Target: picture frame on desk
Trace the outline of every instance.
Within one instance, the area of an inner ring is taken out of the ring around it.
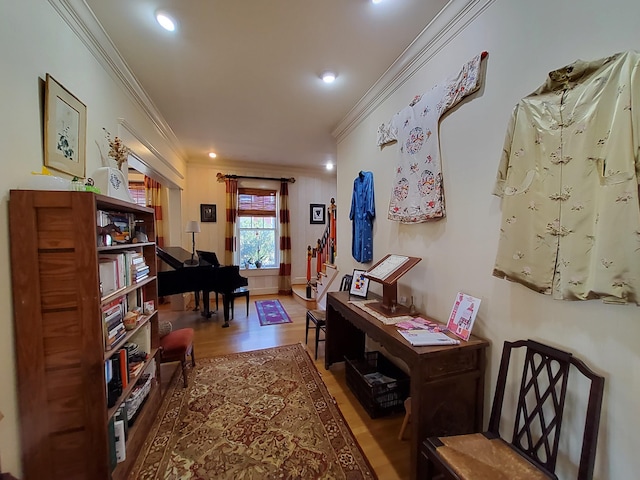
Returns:
[[[357,269],[353,269],[353,273],[351,286],[349,294],[355,296],[365,298],[367,297],[369,285],[369,278],[365,277],[364,275],[367,271]]]

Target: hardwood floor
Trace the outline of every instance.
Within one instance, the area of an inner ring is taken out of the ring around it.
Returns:
[[[258,297],[251,296],[249,315],[246,315],[246,305],[244,299],[237,299],[235,303],[235,319],[230,322],[231,326],[225,329],[221,328],[223,321],[215,315],[210,319],[204,319],[199,312],[185,311],[172,311],[170,304],[160,306],[160,321],[171,321],[174,329],[190,327],[195,329],[194,349],[197,363],[198,359],[237,352],[254,350],[296,343],[304,344],[306,308],[299,304],[290,296],[267,295]],[[404,442],[397,439],[404,415],[398,414],[376,419],[371,419],[347,386],[345,381],[344,364],[333,365],[328,372],[324,367],[324,342],[320,342],[318,357],[315,364],[329,391],[334,398],[362,449],[380,479],[385,480],[409,479],[409,443],[408,438],[410,429],[406,430]],[[260,327],[255,307],[254,300],[279,298],[293,323]],[[310,329],[307,350],[314,359],[314,331]]]

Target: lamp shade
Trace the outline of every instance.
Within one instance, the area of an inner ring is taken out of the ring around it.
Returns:
[[[186,227],[185,231],[188,233],[200,233],[201,231],[199,222],[195,221],[188,221]]]

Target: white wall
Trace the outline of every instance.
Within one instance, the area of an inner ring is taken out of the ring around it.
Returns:
[[[598,301],[560,302],[491,275],[497,247],[501,211],[500,200],[491,195],[508,119],[514,105],[544,82],[547,72],[579,59],[595,59],[640,47],[640,3],[634,0],[587,1],[521,0],[470,2],[489,6],[457,34],[435,39],[431,58],[343,138],[338,145],[338,170],[339,244],[344,246],[351,243],[350,224],[347,215],[353,180],[361,168],[374,172],[377,216],[374,226],[374,261],[389,252],[420,257],[424,259],[400,281],[399,295],[414,295],[418,309],[439,320],[448,318],[456,292],[463,291],[483,299],[473,332],[490,340],[485,409],[486,425],[503,340],[533,338],[573,352],[606,377],[605,401],[599,439],[596,479],[636,479],[640,466],[638,450],[640,375],[637,344],[640,337],[639,307],[606,305]],[[396,144],[380,149],[375,146],[376,128],[407,104],[417,94],[425,93],[433,84],[458,71],[462,64],[483,50],[487,50],[486,77],[481,91],[452,111],[440,123],[440,133],[447,217],[437,222],[405,226],[385,219],[399,151]],[[337,258],[341,271],[359,265],[348,254]],[[579,438],[574,437],[563,442],[563,450],[569,444],[575,458]],[[583,400],[569,393],[572,408],[585,406]],[[561,459],[561,479],[570,468],[565,457]],[[462,18],[456,29],[470,18]]]
[[[117,119],[122,119],[146,144],[135,145],[137,154],[179,184],[184,176],[184,163],[155,127],[113,78],[101,65],[46,0],[0,0],[0,109],[0,137],[2,174],[0,178],[0,190],[3,206],[0,211],[0,304],[4,306],[0,313],[0,410],[6,416],[0,423],[0,451],[2,470],[21,476],[20,462],[14,351],[12,299],[11,292],[7,201],[9,190],[22,186],[32,171],[40,172],[43,164],[43,122],[44,80],[48,72],[87,106],[87,176],[102,165],[96,141],[105,149],[104,127],[115,135],[130,134]],[[155,160],[148,153],[149,146],[162,155],[166,162],[153,165]],[[165,164],[171,162],[171,169]]]
[[[326,225],[309,224],[309,209],[311,203],[324,204],[329,205],[331,197],[336,198],[336,178],[335,171],[330,172],[317,170],[309,171],[299,169],[272,167],[231,167],[212,161],[211,164],[189,163],[187,170],[187,182],[183,198],[183,224],[190,220],[200,220],[200,204],[215,204],[217,208],[217,223],[201,223],[201,233],[196,235],[196,249],[214,251],[222,263],[224,259],[225,207],[225,184],[216,180],[217,173],[275,178],[294,177],[296,181],[289,184],[289,196],[292,250],[292,283],[306,283],[306,253],[308,244],[315,248],[318,239],[323,233]],[[240,274],[249,278],[249,287],[254,294],[278,293],[277,269],[262,269],[258,270],[242,270]],[[247,180],[239,180],[239,186],[280,189],[279,181]],[[191,245],[191,237],[185,233],[182,245]]]

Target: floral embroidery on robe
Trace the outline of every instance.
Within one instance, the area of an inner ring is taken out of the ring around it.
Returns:
[[[400,147],[400,160],[397,168],[389,206],[388,219],[405,223],[419,223],[444,217],[445,213],[438,133],[438,123],[444,113],[480,87],[479,69],[483,54],[479,54],[464,65],[456,75],[435,86],[428,92],[414,98],[411,104],[393,116],[389,122],[380,126],[377,133],[377,145],[380,146],[396,140]]]
[[[550,73],[544,84],[517,104],[510,120],[494,193],[502,198],[502,222],[494,275],[518,282],[540,293],[552,294],[555,299],[582,300],[597,298],[616,303],[640,302],[640,206],[638,196],[640,124],[640,53],[626,52],[590,62],[580,60]]]

